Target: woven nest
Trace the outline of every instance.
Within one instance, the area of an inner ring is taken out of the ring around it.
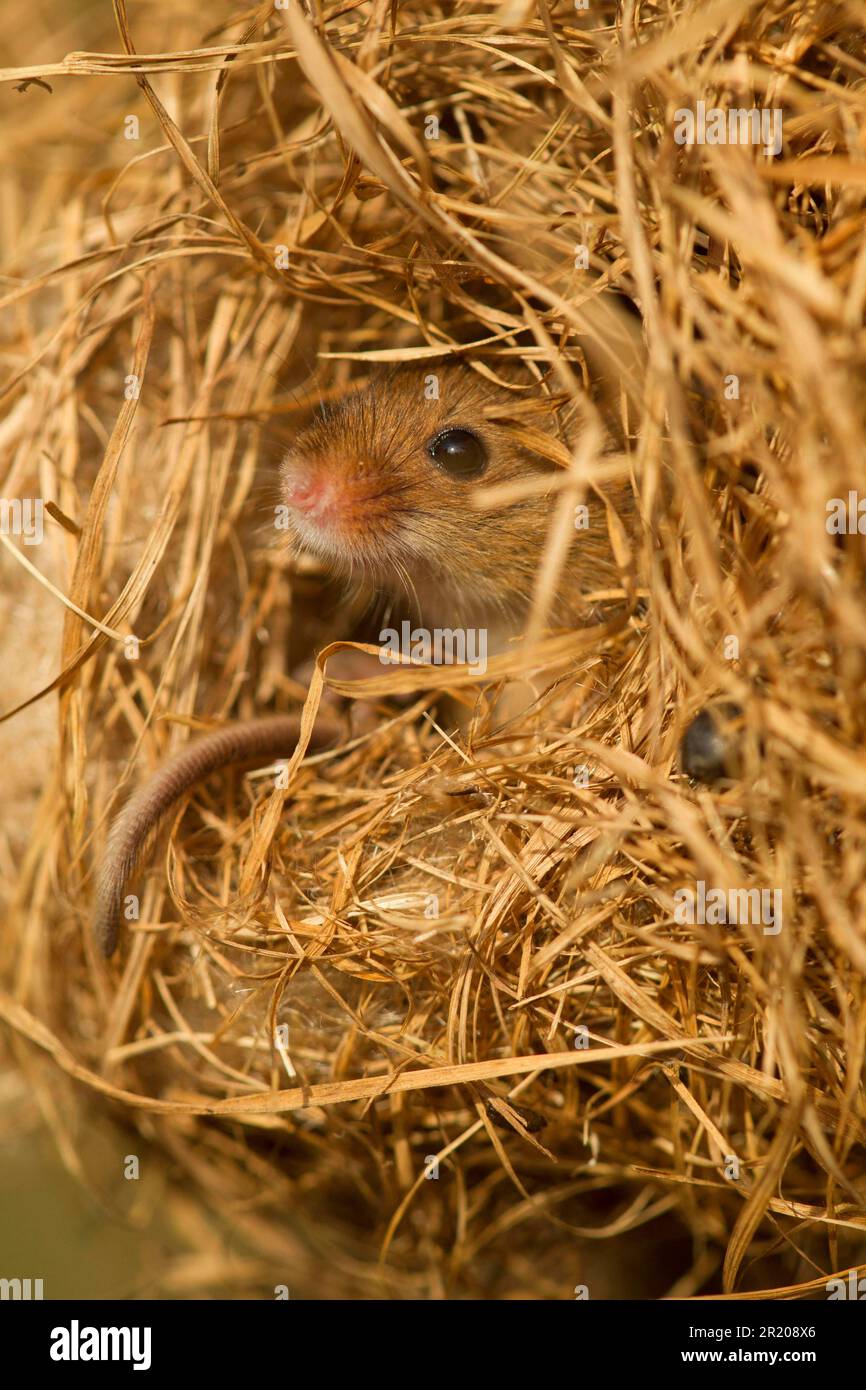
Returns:
[[[15,19],[17,67],[0,74],[19,124],[7,128],[3,495],[47,500],[43,545],[3,537],[4,751],[4,1017],[10,1053],[54,1131],[66,1163],[118,1210],[116,1179],[86,1171],[81,1138],[95,1109],[114,1116],[119,1155],[147,1140],[164,1159],[167,1203],[193,1200],[235,1228],[249,1259],[233,1276],[185,1205],[185,1232],[201,1262],[163,1271],[162,1292],[254,1291],[277,1283],[311,1296],[619,1297],[822,1293],[830,1276],[866,1259],[866,1007],[863,536],[828,530],[828,503],[864,489],[866,33],[853,8],[824,3],[634,5],[369,3],[228,13],[207,32],[201,15],[158,5],[131,25],[119,0],[116,31],[88,12],[62,38]],[[286,442],[317,406],[391,361],[441,361],[454,350],[494,377],[519,369],[538,390],[605,398],[621,444],[584,462],[591,480],[628,476],[640,519],[616,538],[621,585],[600,600],[593,624],[499,656],[486,674],[410,670],[332,686],[355,708],[340,746],[307,758],[284,788],[270,770],[215,776],[184,802],[146,860],[139,921],[111,966],[98,959],[90,935],[93,868],[122,798],[198,727],[301,705],[296,665],[334,640],[369,635],[322,568],[275,541],[276,466]],[[784,112],[782,150],[676,142],[676,113],[700,98],[716,108],[759,106]],[[714,702],[737,712],[717,780],[690,780],[678,750],[691,720]],[[780,893],[774,919],[683,921],[681,889]],[[599,325],[605,295],[638,310],[645,360],[617,371]],[[496,702],[522,676],[534,694],[503,729]]]

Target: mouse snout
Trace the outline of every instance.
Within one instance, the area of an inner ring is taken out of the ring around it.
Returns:
[[[286,477],[284,484],[285,499],[290,508],[299,514],[310,519],[324,519],[338,510],[338,500],[334,486],[326,476],[312,474],[295,478]]]
[[[298,539],[313,551],[338,560],[352,552],[359,561],[375,542],[381,531],[388,529],[388,517],[379,513],[389,508],[376,496],[379,484],[357,472],[335,467],[332,459],[314,460],[290,456],[284,461],[282,473],[282,498],[293,520]]]

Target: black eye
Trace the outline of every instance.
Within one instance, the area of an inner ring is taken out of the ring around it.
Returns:
[[[460,481],[476,478],[484,472],[487,466],[487,453],[481,440],[471,431],[460,428],[449,428],[434,437],[427,445],[427,453],[439,467],[450,476]]]

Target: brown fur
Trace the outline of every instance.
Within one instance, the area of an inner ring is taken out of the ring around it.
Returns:
[[[537,474],[541,483],[557,468],[515,440],[515,430],[505,421],[487,418],[491,410],[502,416],[525,398],[487,381],[466,365],[400,368],[383,376],[315,420],[298,438],[283,462],[282,479],[295,541],[323,557],[341,574],[364,577],[379,589],[415,600],[415,609],[431,627],[438,616],[452,623],[469,616],[518,616],[528,601],[550,525],[552,498],[543,487],[535,496],[499,510],[473,510],[468,499],[475,488],[506,484]],[[589,495],[589,528],[575,533],[561,615],[567,614],[575,593],[616,583],[603,502]],[[475,482],[455,480],[436,465],[427,452],[427,443],[447,426],[469,429],[482,439],[490,458],[485,474]],[[289,488],[298,481],[325,475],[336,490],[340,512],[323,527],[292,510]],[[554,435],[557,426],[551,410],[532,426]],[[434,374],[439,382],[439,399],[425,399],[425,380]]]
[[[464,365],[432,368],[403,368],[388,373],[316,419],[297,439],[282,465],[282,483],[287,500],[293,487],[325,480],[334,504],[326,523],[312,524],[307,516],[294,512],[294,539],[319,552],[342,574],[361,576],[383,591],[410,601],[429,626],[452,625],[479,615],[502,629],[526,607],[550,525],[550,499],[546,491],[498,510],[471,510],[468,497],[477,483],[457,480],[441,470],[427,453],[428,442],[447,426],[469,429],[483,441],[490,461],[479,482],[485,487],[537,476],[542,486],[554,466],[516,440],[514,427],[487,414],[513,412],[515,397]],[[252,722],[205,736],[184,750],[131,799],[112,829],[100,874],[94,930],[103,953],[112,955],[117,941],[123,896],[145,840],[177,799],[202,777],[230,763],[270,758],[291,752],[297,736],[297,719],[288,716]],[[616,582],[602,501],[589,497],[589,529],[577,532],[558,617],[566,618],[585,590]],[[439,379],[439,399],[427,400],[424,384],[432,373]],[[553,412],[545,417],[552,432]]]

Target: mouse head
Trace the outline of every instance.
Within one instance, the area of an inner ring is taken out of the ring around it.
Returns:
[[[430,366],[389,371],[314,420],[297,438],[282,463],[282,491],[295,541],[330,563],[341,574],[363,576],[385,592],[415,596],[426,611],[431,595],[444,607],[516,609],[527,600],[543,549],[550,519],[550,504],[542,485],[552,466],[518,442],[514,427],[485,417],[485,412],[515,400],[509,391],[491,384],[467,366]],[[535,473],[542,483],[537,495],[498,510],[473,510],[469,502],[473,489],[525,479]]]

